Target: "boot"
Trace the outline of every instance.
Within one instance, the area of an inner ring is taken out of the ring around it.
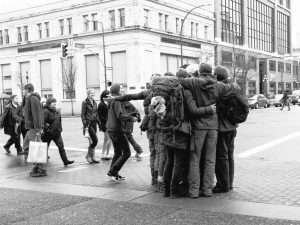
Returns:
[[[151,185],[155,185],[156,181],[155,183],[156,178],[155,177],[155,172],[153,168],[151,168],[151,177],[152,177],[151,181]]]
[[[90,163],[92,163],[92,150],[93,152],[92,148],[89,147],[88,150],[88,152],[86,156],[86,160]]]
[[[157,180],[158,175],[158,171],[155,171],[154,169],[154,184],[157,188],[158,181]]]
[[[170,183],[168,182],[164,182],[164,183],[163,187],[164,185],[163,190],[163,197],[170,197]]]
[[[93,163],[99,163],[100,161],[95,159],[95,148],[92,148],[92,152],[91,159]]]
[[[74,162],[74,160],[71,161],[67,159],[66,153],[64,149],[63,151],[59,151],[60,155],[61,158],[65,166],[70,165],[68,164],[73,164]]]

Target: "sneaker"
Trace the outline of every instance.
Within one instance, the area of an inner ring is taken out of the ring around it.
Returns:
[[[121,180],[117,177],[119,176],[115,176],[108,174],[107,173],[106,177],[111,180],[114,181],[119,181]]]
[[[11,152],[9,148],[10,147],[4,146],[3,147],[6,151],[9,155]]]
[[[200,196],[193,195],[190,193],[188,193],[187,196],[194,199],[198,198]]]
[[[134,157],[138,157],[136,158],[140,157],[140,155],[144,152],[142,150],[134,155],[136,156]]]
[[[213,193],[225,193],[229,191],[224,189],[223,189],[219,187],[215,186],[212,190]]]
[[[125,180],[125,177],[118,174],[117,176],[119,180]]]
[[[35,170],[34,168],[32,172],[30,172],[30,176],[33,177],[38,177],[47,176],[47,171],[42,169],[36,168]]]
[[[24,151],[20,150],[22,151],[17,151],[17,155],[24,155],[25,154]]]
[[[212,194],[210,193],[204,194],[206,193],[202,193],[198,196],[203,197],[212,197]]]

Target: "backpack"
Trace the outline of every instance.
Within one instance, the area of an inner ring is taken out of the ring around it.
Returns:
[[[181,149],[186,149],[187,140],[191,134],[191,127],[189,122],[185,121],[184,98],[183,89],[179,81],[176,77],[168,76],[160,77],[153,80],[152,85],[153,97],[160,96],[164,97],[166,108],[166,114],[164,118],[159,120],[157,124],[158,130],[162,131],[166,134],[165,137],[164,144],[171,147],[175,147]]]
[[[249,107],[248,102],[244,97],[239,94],[232,94],[230,95],[222,98],[219,109],[220,113],[224,113],[222,114],[233,124],[241,123],[245,122],[249,113]]]

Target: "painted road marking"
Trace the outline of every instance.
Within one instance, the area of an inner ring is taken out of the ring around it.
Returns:
[[[251,149],[236,155],[237,158],[245,158],[251,156],[260,152],[267,149],[282,143],[294,138],[300,136],[300,132],[295,132],[297,133],[293,133],[284,137],[280,138],[277,139],[264,144]]]
[[[63,173],[67,173],[80,170],[88,168],[87,166],[81,166],[74,168],[70,168],[58,171],[58,172]]]

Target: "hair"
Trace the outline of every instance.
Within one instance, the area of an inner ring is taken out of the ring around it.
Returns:
[[[104,90],[101,94],[100,97],[100,99],[103,103],[103,98],[107,98],[110,93],[108,90]]]
[[[107,81],[107,85],[108,87],[112,86],[112,82],[111,81]]]
[[[182,64],[184,65],[180,66],[180,68],[186,69],[190,64]]]
[[[165,74],[164,72],[164,76],[173,76],[174,77],[175,76],[174,73],[170,72],[166,72]]]
[[[24,86],[24,90],[26,90],[30,93],[32,93],[34,90],[34,86],[30,83],[29,83]]]
[[[121,85],[117,83],[113,83],[115,84],[112,84],[111,88],[110,86],[110,91],[112,95],[119,95],[120,93],[120,87]]]
[[[95,94],[95,90],[93,88],[89,88],[87,91],[87,95],[89,96],[93,91]]]

